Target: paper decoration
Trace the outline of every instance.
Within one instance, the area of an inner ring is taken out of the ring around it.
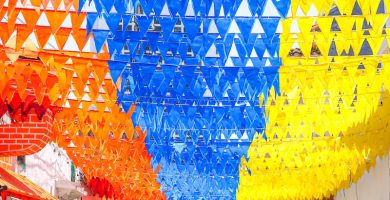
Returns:
[[[1,79],[0,83],[2,116],[7,111],[13,120],[22,121],[33,110],[39,117],[47,113],[53,113],[54,120],[47,122],[53,124],[53,129],[50,137],[66,150],[76,165],[81,168],[88,180],[93,180],[95,176],[105,183],[93,188],[94,193],[98,192],[100,196],[113,197],[123,199],[130,195],[135,199],[165,199],[164,194],[160,190],[160,186],[157,182],[157,169],[152,169],[150,163],[151,157],[148,153],[145,146],[145,133],[139,127],[135,127],[130,119],[132,112],[124,113],[117,103],[117,95],[116,88],[110,75],[107,61],[109,57],[107,46],[104,41],[107,36],[107,31],[95,30],[88,34],[88,23],[83,21],[93,20],[84,13],[77,14],[78,1],[70,2],[55,1],[33,3],[29,5],[19,2],[11,2],[3,4],[0,13],[8,15],[1,23],[0,69]],[[105,186],[107,182],[111,185],[108,190]],[[37,145],[36,151],[43,147]],[[93,52],[98,50],[100,54]]]
[[[294,1],[256,0],[206,1],[107,1],[63,0],[39,1],[5,1],[0,10],[0,81],[0,114],[9,113],[14,120],[23,120],[25,113],[34,112],[41,116],[47,113],[55,113],[52,139],[65,149],[76,165],[82,169],[89,181],[92,192],[107,198],[159,199],[220,198],[256,199],[319,198],[328,197],[358,178],[375,163],[376,156],[383,156],[389,149],[387,129],[387,84],[389,57],[382,52],[388,41],[389,4],[385,1]]]
[[[389,56],[383,54],[384,48],[388,48],[387,41],[386,24],[389,14],[384,9],[384,1],[363,2],[359,1],[334,1],[323,2],[307,1],[291,1],[291,16],[282,21],[282,28],[280,53],[283,63],[279,71],[281,96],[269,95],[265,105],[268,122],[265,129],[266,141],[260,135],[256,136],[248,151],[248,159],[242,158],[242,165],[240,169],[240,182],[237,192],[237,199],[320,199],[334,196],[338,190],[349,187],[351,182],[355,182],[364,174],[365,170],[375,165],[376,159],[388,153],[390,138],[386,127],[389,121],[388,105],[389,106],[387,86],[389,84],[388,77]],[[291,52],[299,49],[301,57],[292,56]],[[313,17],[312,8],[319,12]]]
[[[387,154],[390,140],[386,127],[388,120],[388,92],[385,86],[388,82],[388,75],[389,57],[377,57],[362,59],[358,57],[353,59],[349,58],[338,58],[335,63],[325,64],[308,64],[297,67],[282,66],[280,70],[281,88],[282,96],[269,96],[269,102],[266,106],[269,119],[265,133],[268,138],[267,142],[259,136],[254,139],[248,151],[248,160],[242,158],[242,166],[240,172],[240,183],[237,194],[238,199],[256,198],[261,199],[277,199],[301,197],[309,199],[327,197],[335,194],[339,189],[350,187],[350,181],[356,182],[365,171],[375,164],[376,157]]]
[[[279,44],[279,33],[277,29],[280,22],[280,15],[285,16],[288,10],[288,5],[282,5],[274,1],[248,1],[235,0],[222,2],[214,1],[159,1],[154,3],[146,1],[114,4],[116,12],[112,11],[112,5],[105,5],[100,1],[94,1],[89,5],[84,4],[80,11],[95,10],[87,13],[87,31],[105,33],[104,37],[95,37],[95,44],[107,43],[111,57],[109,64],[111,74],[119,92],[118,100],[126,111],[134,104],[137,105],[132,118],[133,122],[147,132],[146,145],[152,157],[153,169],[161,164],[158,179],[167,198],[207,198],[217,196],[223,198],[233,198],[238,184],[238,170],[241,156],[246,156],[247,148],[256,133],[263,133],[265,125],[264,109],[259,106],[259,95],[267,96],[271,87],[278,92]],[[266,4],[278,11],[271,16],[263,16],[263,9]],[[120,7],[125,9],[116,10]]]

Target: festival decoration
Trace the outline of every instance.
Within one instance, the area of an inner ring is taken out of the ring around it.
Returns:
[[[113,198],[126,198],[130,194],[135,199],[164,199],[163,195],[159,190],[159,184],[155,181],[156,177],[155,172],[150,166],[150,157],[145,149],[144,134],[139,128],[134,127],[129,115],[121,111],[116,102],[117,98],[116,89],[112,81],[107,63],[108,54],[103,52],[99,54],[93,53],[95,46],[91,47],[94,40],[92,35],[88,35],[83,21],[87,20],[85,13],[77,13],[78,1],[70,2],[61,1],[51,2],[28,2],[12,1],[2,7],[2,14],[7,16],[2,22],[2,61],[4,70],[3,89],[2,98],[5,103],[5,107],[13,120],[23,119],[24,114],[33,108],[40,117],[48,110],[53,114],[52,129],[49,135],[51,139],[67,150],[68,154],[83,171],[88,180],[94,177],[98,177],[111,185],[109,192],[105,192],[99,186],[98,195]],[[39,150],[37,147],[34,151],[22,151],[15,149],[11,150],[22,154],[29,154]],[[101,51],[107,52],[106,46],[101,46]],[[21,113],[22,118],[12,113]],[[18,135],[10,133],[12,138]],[[142,179],[138,174],[142,172]]]
[[[25,150],[16,146],[28,133],[13,141],[15,154],[29,154],[38,151],[50,138],[66,150],[74,162],[86,174],[91,192],[105,198],[134,199],[189,199],[193,198],[254,199],[322,198],[330,196],[359,178],[366,169],[374,165],[376,157],[385,155],[389,148],[387,98],[387,83],[389,56],[383,53],[389,38],[389,3],[383,0],[359,1],[235,0],[223,1],[187,0],[179,1],[123,0],[107,1],[89,0],[14,0],[1,3],[0,18],[0,89],[0,115],[9,115],[13,126],[22,126],[32,114],[42,121],[46,115],[52,116],[50,129],[33,149]],[[9,150],[0,145],[0,155],[6,154]],[[15,134],[7,133],[9,137],[20,137]]]
[[[234,197],[238,181],[238,170],[241,156],[246,156],[247,148],[256,132],[262,133],[265,126],[264,111],[259,105],[259,98],[261,94],[266,97],[271,87],[278,88],[278,77],[277,72],[280,62],[278,55],[280,15],[286,15],[288,6],[275,1],[227,1],[223,2],[213,1],[158,1],[154,2],[142,1],[116,1],[112,3],[97,1],[93,1],[80,5],[81,12],[88,10],[87,19],[87,31],[95,35],[95,44],[107,43],[111,57],[109,64],[111,74],[119,92],[118,100],[126,111],[133,105],[137,104],[132,118],[134,123],[147,130],[146,143],[149,152],[152,156],[152,164],[154,168],[161,164],[158,179],[168,198],[199,198],[218,197],[228,199]],[[266,5],[277,11],[266,16],[262,16]]]
[[[281,36],[280,54],[283,64],[279,71],[281,96],[268,96],[268,102],[264,106],[269,119],[265,131],[267,141],[258,136],[254,139],[248,151],[248,159],[243,159],[240,171],[240,184],[237,191],[237,199],[318,199],[332,196],[339,190],[350,186],[351,181],[356,182],[366,170],[374,165],[377,157],[381,157],[388,153],[390,138],[386,127],[389,121],[388,102],[388,76],[389,56],[382,53],[388,46],[385,42],[388,36],[386,23],[389,16],[383,1],[338,1],[320,2],[310,1],[304,2],[292,1],[292,15],[283,20],[283,32]],[[293,47],[301,49],[302,57],[293,57],[288,54]],[[314,56],[313,49],[318,49],[321,53]]]

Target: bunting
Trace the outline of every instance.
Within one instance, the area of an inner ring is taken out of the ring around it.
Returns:
[[[6,115],[11,117],[11,125],[20,126],[32,113],[42,120],[46,120],[50,126],[45,126],[41,130],[51,129],[47,133],[31,132],[21,138],[32,137],[41,140],[36,144],[36,139],[26,140],[19,140],[20,133],[9,133],[15,144],[8,144],[14,149],[9,149],[8,156],[29,154],[39,151],[48,141],[54,141],[67,151],[68,155],[83,172],[86,178],[92,182],[98,178],[103,181],[98,188],[92,187],[93,194],[98,193],[100,197],[123,199],[128,198],[129,193],[134,199],[165,199],[164,194],[159,190],[161,185],[156,181],[157,175],[157,169],[152,169],[150,162],[151,158],[146,149],[144,140],[146,133],[132,123],[131,118],[131,112],[124,113],[122,108],[117,103],[117,90],[110,73],[107,61],[110,57],[106,43],[103,39],[108,37],[109,32],[104,30],[88,30],[89,25],[95,18],[88,15],[84,12],[78,13],[79,1],[50,1],[27,3],[16,1],[16,4],[4,3],[1,8],[1,13],[7,16],[0,22],[2,29],[0,51],[0,64],[1,116]],[[3,150],[3,144],[1,155],[8,155]],[[136,174],[143,174],[141,178],[137,178]],[[35,147],[24,150],[29,145]]]
[[[388,69],[389,63],[387,35],[389,12],[385,10],[385,1],[375,1],[367,2],[350,0],[352,1],[291,1],[291,14],[282,23],[283,30],[281,35],[280,56],[283,61],[279,71],[280,95],[269,95],[267,103],[263,105],[268,121],[264,134],[268,136],[266,141],[259,135],[255,136],[248,151],[248,158],[241,158],[240,175],[240,182],[237,192],[237,199],[319,199],[333,197],[339,189],[347,188],[364,174],[366,170],[375,165],[377,157],[382,157],[388,153],[390,138],[386,127],[389,121],[388,105]]]
[[[376,157],[385,156],[390,146],[390,139],[386,130],[389,121],[388,82],[390,58],[388,54],[390,4],[384,0],[359,1],[237,0],[219,1],[185,0],[137,1],[73,0],[29,1],[4,1],[0,8],[0,116],[10,116],[12,125],[22,122],[33,112],[40,119],[50,114],[51,130],[34,150],[11,149],[19,155],[34,153],[48,140],[54,141],[67,151],[70,157],[86,176],[92,193],[104,198],[119,199],[300,199],[317,199],[329,197],[359,178],[364,172],[375,164]]]
[[[109,65],[110,71],[119,93],[118,100],[126,111],[136,104],[132,118],[133,122],[148,133],[145,140],[148,151],[152,156],[152,165],[154,169],[161,165],[157,179],[168,198],[178,199],[219,197],[226,199],[234,198],[238,182],[238,172],[241,156],[246,156],[247,149],[255,134],[262,133],[265,127],[264,109],[258,106],[260,94],[267,97],[271,87],[273,93],[279,92],[278,69],[280,64],[279,51],[280,18],[287,14],[288,6],[278,5],[276,1],[247,1],[237,0],[220,2],[216,1],[168,1],[153,2],[143,1],[129,3],[125,1],[122,6],[114,4],[115,12],[109,4],[110,9],[100,1],[94,1],[89,5],[80,6],[81,11],[94,11],[87,14],[87,32],[105,32],[104,37],[95,37],[95,45],[107,42],[111,58]],[[277,13],[263,13],[263,6],[272,7]],[[127,9],[117,10],[119,6]]]

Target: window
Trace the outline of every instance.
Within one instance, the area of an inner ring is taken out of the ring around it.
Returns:
[[[26,170],[26,160],[25,156],[17,156],[17,163],[18,171],[19,173],[27,171]]]
[[[74,182],[76,181],[76,170],[75,166],[73,162],[71,162],[71,181]]]

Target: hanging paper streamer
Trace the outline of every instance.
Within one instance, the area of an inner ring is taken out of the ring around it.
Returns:
[[[248,159],[242,159],[242,165],[240,169],[240,184],[237,191],[237,199],[320,199],[334,196],[338,190],[350,186],[351,181],[356,182],[366,170],[375,164],[377,156],[381,157],[388,153],[390,138],[386,127],[389,121],[388,67],[390,63],[390,57],[383,54],[388,46],[386,40],[388,36],[386,23],[389,16],[384,1],[352,1],[321,2],[317,1],[291,1],[291,15],[284,20],[282,26],[280,54],[283,64],[279,71],[281,96],[270,95],[265,106],[268,120],[265,132],[269,140],[265,140],[259,136],[255,137],[248,151]]]
[[[1,28],[0,64],[1,115],[8,114],[11,119],[11,126],[21,126],[21,122],[36,123],[36,130],[32,128],[28,136],[32,135],[34,139],[25,140],[26,137],[18,132],[12,133],[7,132],[13,140],[6,141],[9,146],[8,155],[22,155],[29,154],[39,151],[50,140],[56,141],[61,147],[66,149],[69,155],[77,166],[81,168],[88,181],[95,177],[104,181],[96,188],[100,196],[123,199],[130,196],[135,199],[165,199],[164,194],[160,192],[160,186],[156,181],[158,169],[152,169],[150,163],[151,157],[148,153],[145,144],[145,133],[139,127],[135,127],[131,120],[131,111],[125,114],[117,103],[117,89],[111,78],[107,61],[109,57],[106,41],[109,32],[104,30],[92,30],[90,25],[97,17],[88,15],[84,12],[77,13],[79,2],[55,0],[29,3],[16,1],[3,3],[0,12],[2,20],[0,24]],[[3,156],[4,144],[1,151]],[[108,190],[107,181],[110,185]]]
[[[127,112],[131,104],[137,104],[132,118],[134,123],[147,131],[146,141],[149,153],[153,156],[152,163],[154,168],[161,164],[158,179],[167,197],[175,199],[220,197],[225,199],[234,198],[238,180],[238,169],[241,156],[245,156],[249,145],[256,133],[262,133],[265,126],[264,109],[258,106],[260,94],[266,97],[272,86],[278,93],[279,41],[279,32],[277,31],[280,21],[279,13],[286,15],[289,6],[274,5],[274,1],[247,1],[235,0],[222,2],[214,1],[160,1],[156,2],[134,1],[129,6],[128,2],[114,4],[115,9],[121,7],[127,9],[115,12],[98,8],[106,6],[95,0],[89,5],[84,5],[81,10],[97,10],[87,15],[91,22],[87,27],[93,27],[91,33],[109,29],[107,42],[112,60],[109,64],[111,73],[120,93],[118,100]],[[264,6],[272,7],[276,12],[262,16]],[[106,40],[103,36],[98,40]]]

